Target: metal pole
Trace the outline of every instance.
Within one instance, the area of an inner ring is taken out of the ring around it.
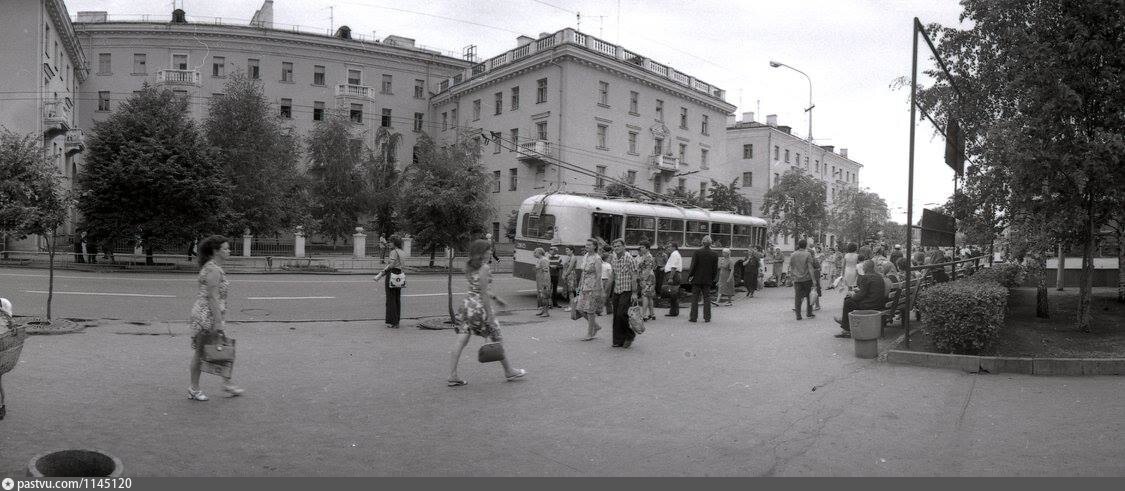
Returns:
[[[907,262],[905,286],[906,298],[903,320],[905,347],[909,350],[910,344],[910,328],[912,268],[912,237],[913,189],[915,142],[916,110],[917,64],[918,35],[920,24],[919,18],[914,17],[913,37],[910,112],[910,134],[908,167],[907,237],[906,248]]]

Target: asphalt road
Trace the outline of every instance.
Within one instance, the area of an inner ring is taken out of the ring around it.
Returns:
[[[384,318],[385,299],[382,282],[376,283],[370,275],[244,274],[228,274],[231,286],[228,302],[228,321],[380,320]],[[197,277],[192,274],[186,274],[56,271],[51,315],[56,317],[90,319],[112,319],[147,322],[173,322],[186,320],[198,289]],[[22,268],[0,268],[0,296],[11,300],[16,306],[16,315],[44,315],[48,286],[48,271]],[[438,275],[411,275],[403,298],[403,316],[409,318],[440,316],[447,312],[447,277]],[[502,274],[494,276],[493,287],[496,294],[509,301],[509,309],[535,308],[534,283]],[[462,275],[454,274],[455,306],[466,286]]]

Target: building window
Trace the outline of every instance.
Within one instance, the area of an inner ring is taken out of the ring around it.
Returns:
[[[347,83],[350,85],[361,85],[362,81],[362,74],[360,70],[350,69],[348,71]]]
[[[821,173],[820,165],[819,164],[819,160],[815,160],[815,169],[816,173]]]
[[[599,100],[598,104],[602,106],[608,106],[608,98],[609,82],[599,81]]]
[[[381,116],[381,126],[387,128],[391,127],[392,114],[392,110],[388,108],[383,108]]]
[[[601,189],[605,186],[605,182],[604,177],[606,174],[607,167],[600,165],[596,167],[596,171],[595,188]]]
[[[653,177],[653,188],[654,192],[658,194],[662,193],[663,177],[659,176]]]
[[[657,121],[664,122],[664,101],[657,99],[655,109],[657,117],[656,116]]]
[[[637,172],[634,170],[628,170],[627,173],[627,180],[628,184],[632,185],[635,184],[636,180]]]
[[[247,69],[249,78],[255,80],[260,79],[259,59],[247,59]]]
[[[325,85],[325,66],[314,65],[313,84],[315,85]]]
[[[424,99],[424,93],[425,81],[421,79],[415,79],[414,94],[414,98],[420,99]]]
[[[799,152],[797,153],[795,153],[795,159],[794,163],[797,165],[800,165],[801,161],[801,156]]]
[[[804,167],[807,171],[809,168],[809,159],[806,155],[804,162]]]
[[[456,107],[451,109],[450,114],[451,127],[455,130],[459,129],[458,123],[459,119],[458,118],[458,111]]]
[[[53,64],[57,72],[59,58],[61,58],[61,54],[58,45],[58,40],[54,41],[54,50],[55,56],[53,62]]]
[[[701,149],[700,160],[700,165],[702,169],[708,169],[708,153],[709,153],[708,149]]]
[[[392,94],[392,75],[388,74],[383,74],[381,82],[381,94]]]
[[[101,75],[105,74],[106,75],[111,74],[111,53],[100,53],[99,56],[98,74]]]
[[[548,141],[547,126],[548,123],[544,121],[545,122],[540,122],[536,123],[537,139],[541,141]]]
[[[700,182],[700,186],[699,195],[702,198],[706,196],[707,192],[707,181],[702,181],[704,182]]]
[[[633,115],[638,115],[639,93],[635,91],[631,91],[630,94],[629,112]]]
[[[663,139],[659,138],[655,138],[654,147],[654,155],[658,156],[663,154]]]
[[[492,193],[499,193],[501,190],[501,171],[498,170],[493,172],[493,180]]]
[[[790,163],[790,151],[791,150],[787,149],[785,150],[784,151],[784,162],[786,163]]]
[[[443,111],[442,116],[442,131],[444,131],[448,130],[448,113]]]
[[[283,118],[291,119],[292,115],[292,99],[283,98],[280,102],[280,109],[279,116]]]
[[[481,111],[481,101],[482,100],[478,99],[473,101],[472,106],[472,115],[473,121],[477,121],[480,119]]]
[[[356,104],[352,103],[354,104],[350,104],[350,108],[349,115],[350,119],[353,123],[362,124],[363,122],[363,104]]]
[[[774,173],[774,186],[777,186],[779,183],[780,177],[779,173]]]
[[[293,82],[293,64],[290,62],[282,62],[281,82]]]
[[[741,187],[751,187],[753,184],[753,172],[742,172],[742,183]]]
[[[188,70],[188,55],[184,54],[174,54],[172,57],[172,68],[179,70]]]
[[[753,144],[744,144],[742,148],[743,152],[743,159],[753,159]]]
[[[509,191],[517,191],[518,168],[509,168]]]
[[[110,111],[110,91],[98,91],[98,111]]]
[[[502,112],[503,94],[502,92],[498,92],[494,94],[494,114],[499,116]]]
[[[212,73],[212,77],[225,77],[226,74],[225,69],[225,57],[213,56]]]
[[[146,58],[147,58],[146,54],[134,54],[134,59],[133,74],[140,75],[147,74]]]
[[[688,129],[688,111],[686,107],[681,107],[680,118],[680,129]]]
[[[514,128],[510,130],[510,139],[512,143],[512,147],[509,151],[513,152],[515,151],[519,144],[519,128]]]
[[[50,27],[49,23],[46,22],[44,32],[44,53],[49,59],[50,53],[48,52],[49,46]]]
[[[519,87],[511,87],[511,95],[510,110],[514,111],[519,109]]]
[[[597,127],[597,139],[596,143],[598,149],[607,150],[607,138],[608,126],[599,124]]]
[[[774,150],[774,160],[777,161],[780,159],[779,154],[780,156],[780,151],[779,146],[775,145]]]
[[[547,100],[547,78],[537,80],[537,96],[536,103],[545,103]]]
[[[702,115],[701,133],[704,135],[709,135],[709,117],[706,115]]]
[[[495,154],[496,154],[500,153],[501,149],[501,145],[499,137],[499,132],[495,132],[493,137],[494,153]]]
[[[313,121],[323,121],[324,119],[325,103],[317,101],[318,102],[314,102],[313,113]]]
[[[414,113],[414,123],[413,128],[414,132],[422,132],[424,119],[424,113]]]
[[[677,189],[682,192],[685,190],[686,186],[686,178],[679,178],[678,181],[677,185]]]
[[[687,145],[683,143],[679,144],[679,153],[678,157],[680,162],[682,163],[686,162],[686,153]]]
[[[631,130],[628,134],[628,153],[633,154],[637,154],[637,141],[638,133]]]

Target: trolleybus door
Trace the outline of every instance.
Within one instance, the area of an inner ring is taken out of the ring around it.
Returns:
[[[599,237],[606,241],[611,243],[614,239],[622,237],[623,229],[623,216],[619,215],[600,213],[592,213],[592,237]]]

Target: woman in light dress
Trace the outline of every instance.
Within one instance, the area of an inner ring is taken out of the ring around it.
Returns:
[[[197,401],[207,401],[208,398],[199,387],[203,351],[203,347],[220,331],[224,331],[226,306],[229,290],[229,283],[220,265],[230,256],[229,240],[222,236],[215,235],[207,238],[199,246],[198,262],[201,267],[198,277],[198,294],[190,314],[191,342],[193,354],[190,366],[190,385],[188,391],[188,398]],[[231,383],[231,379],[227,376],[223,381],[222,389],[232,397],[240,395],[245,391]]]
[[[640,277],[642,312],[645,320],[655,320],[655,315],[653,308],[654,299],[656,288],[656,278],[654,270],[655,259],[650,250],[650,244],[646,238],[639,243],[638,256],[638,269]]]
[[[488,291],[491,280],[490,267],[487,263],[492,247],[491,241],[479,239],[471,243],[466,268],[467,293],[457,314],[454,330],[458,336],[451,354],[451,370],[447,385],[451,387],[465,386],[467,382],[458,376],[458,363],[464,349],[472,335],[489,338],[493,342],[502,342],[499,324],[492,307],[492,301],[497,299]],[[506,352],[500,362],[508,381],[515,380],[527,374],[526,370],[512,368]]]
[[[535,273],[538,299],[538,304],[540,311],[535,315],[545,317],[549,317],[548,309],[550,308],[552,292],[550,273],[550,264],[545,252],[542,248],[536,248],[532,254],[536,259]]]
[[[602,259],[598,250],[598,242],[591,238],[586,241],[585,256],[581,260],[579,273],[578,286],[579,295],[575,309],[587,318],[588,329],[587,336],[582,340],[587,341],[595,338],[597,332],[601,329],[596,320],[604,302],[604,288],[602,284]]]
[[[723,304],[725,299],[725,305],[732,306],[732,298],[734,294],[734,279],[733,272],[734,262],[731,256],[731,250],[728,248],[723,248],[718,263],[719,274],[718,279],[718,303]]]
[[[855,288],[857,284],[857,270],[858,256],[856,252],[858,248],[855,243],[849,243],[847,246],[847,252],[844,256],[844,283],[847,289]]]

